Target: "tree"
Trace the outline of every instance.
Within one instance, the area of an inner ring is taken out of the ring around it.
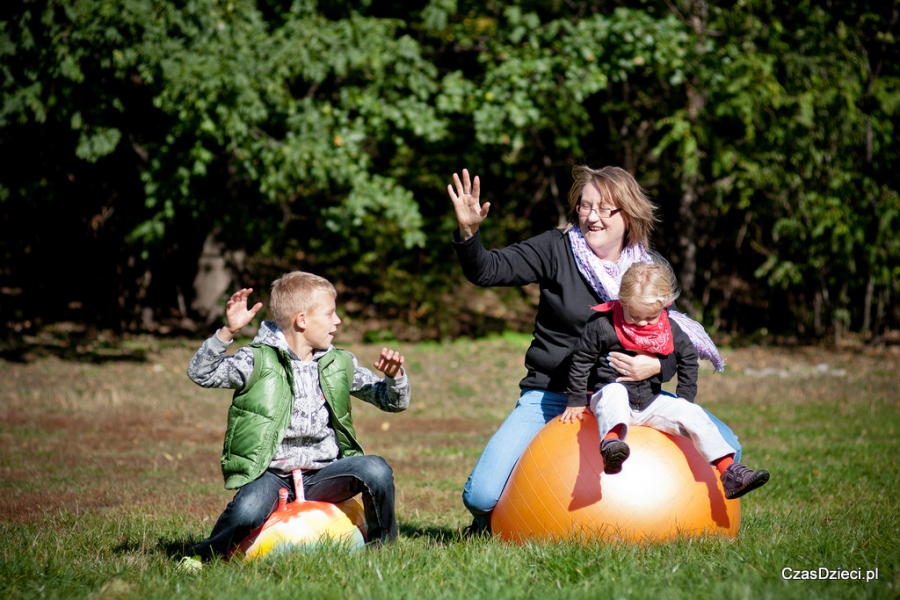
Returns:
[[[345,3],[307,0],[32,0],[5,7],[0,22],[0,150],[17,161],[0,176],[0,313],[10,328],[36,329],[55,320],[83,320],[102,328],[157,330],[216,318],[216,300],[228,286],[251,285],[261,290],[284,269],[301,268],[325,274],[338,284],[351,324],[363,319],[403,337],[445,337],[529,325],[533,301],[528,290],[467,291],[448,239],[455,226],[444,190],[452,173],[466,167],[484,176],[484,194],[495,206],[481,233],[489,246],[502,246],[563,223],[573,164],[619,164],[636,174],[660,207],[662,221],[653,243],[675,264],[685,290],[683,306],[713,329],[824,336],[860,330],[878,336],[897,324],[898,191],[895,132],[898,87],[897,2],[709,2],[705,0],[648,1],[629,9],[616,2],[456,1]],[[219,280],[206,296],[197,287]]]
[[[181,5],[150,0],[51,0],[44,5],[21,4],[3,24],[3,148],[28,160],[2,183],[10,230],[4,250],[7,264],[31,255],[34,264],[16,267],[12,287],[23,289],[25,275],[53,261],[36,247],[48,247],[47,237],[66,247],[76,247],[94,235],[94,252],[74,252],[65,278],[43,280],[30,294],[47,298],[59,297],[84,271],[79,264],[109,258],[83,285],[100,285],[114,277],[119,285],[90,314],[119,314],[122,326],[149,325],[189,290],[202,244],[211,234],[228,246],[266,255],[315,250],[336,234],[346,248],[329,257],[336,261],[357,250],[353,269],[368,275],[387,257],[372,253],[380,244],[396,252],[422,246],[421,216],[411,193],[386,171],[373,168],[376,161],[403,159],[407,139],[440,140],[446,127],[432,108],[436,71],[409,36],[398,34],[398,21],[360,16],[331,21],[320,15],[312,4],[299,2],[268,23],[254,2],[202,0]],[[44,217],[64,205],[82,224],[81,230],[67,234],[63,225],[48,231]],[[366,234],[362,240],[346,235],[348,225]],[[32,312],[60,311],[49,304]],[[111,310],[110,298],[119,298],[119,310]]]

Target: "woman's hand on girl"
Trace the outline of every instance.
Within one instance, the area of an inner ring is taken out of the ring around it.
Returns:
[[[650,354],[644,354],[640,353],[634,356],[618,352],[611,352],[608,357],[609,364],[622,375],[615,380],[618,382],[628,382],[641,381],[649,378],[661,372],[661,365],[658,358]]]

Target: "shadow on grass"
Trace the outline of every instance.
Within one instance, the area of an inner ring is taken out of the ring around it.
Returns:
[[[427,538],[440,543],[459,542],[463,534],[457,530],[444,527],[418,527],[404,524],[398,526],[399,535],[403,537],[418,538]]]
[[[52,356],[67,361],[97,364],[104,364],[114,362],[147,362],[147,353],[143,350],[131,350],[96,348],[85,350],[74,347],[63,347],[43,345],[15,345],[0,348],[0,360],[24,364]]]
[[[53,357],[68,361],[98,364],[117,362],[144,362],[159,346],[196,338],[195,329],[167,327],[165,332],[127,333],[99,330],[87,325],[72,323],[61,323],[20,331],[7,331],[0,335],[0,360],[21,363],[30,363],[44,358]]]
[[[399,530],[400,537],[417,538],[426,538],[439,544],[455,543],[461,541],[463,535],[460,531],[443,527],[417,527],[405,525],[400,525]],[[192,547],[202,540],[198,539],[179,539],[169,540],[160,538],[155,546],[169,558],[176,559],[187,556]],[[142,547],[140,542],[126,540],[115,546],[112,551],[121,554],[126,554],[139,551]]]
[[[164,540],[160,539],[158,546],[168,557],[177,559],[188,555],[191,549],[202,540],[198,539]]]
[[[167,558],[177,560],[188,555],[192,547],[201,540],[197,539],[170,539],[158,538],[155,545],[150,546],[148,550],[162,552]],[[140,540],[136,540],[125,539],[111,548],[112,552],[119,555],[128,555],[146,552],[148,548],[146,544]]]

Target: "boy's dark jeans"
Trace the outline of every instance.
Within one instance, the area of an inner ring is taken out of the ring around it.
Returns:
[[[397,524],[394,512],[395,494],[392,469],[381,457],[368,455],[342,458],[320,470],[305,472],[303,478],[305,499],[310,500],[337,503],[347,500],[361,492],[370,544],[390,543],[397,538]],[[203,559],[226,558],[233,547],[245,539],[255,528],[260,527],[277,506],[280,488],[289,490],[289,502],[294,500],[293,478],[289,475],[283,476],[267,470],[262,476],[240,488],[217,521],[210,536],[192,548],[190,554],[199,556]]]

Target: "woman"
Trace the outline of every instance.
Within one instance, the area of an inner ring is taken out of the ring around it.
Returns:
[[[655,208],[634,178],[620,167],[607,167],[597,170],[580,165],[573,169],[574,182],[569,194],[569,222],[564,228],[548,231],[500,250],[485,250],[477,231],[489,212],[490,203],[480,204],[480,180],[463,170],[461,179],[456,173],[448,190],[460,226],[452,239],[465,276],[478,286],[520,286],[536,282],[540,287],[540,298],[534,328],[534,338],[525,356],[526,375],[520,383],[521,394],[514,410],[490,440],[467,481],[462,501],[474,516],[473,531],[490,530],[490,516],[519,457],[541,428],[566,410],[566,388],[571,354],[594,305],[616,299],[622,274],[636,261],[652,262],[648,238],[656,219]],[[612,353],[608,362],[622,375],[617,381],[641,381],[661,372],[666,380],[676,374],[673,357],[661,360],[653,356]],[[700,356],[711,360],[720,371],[725,365],[701,325],[680,314],[678,321],[694,342]],[[730,429],[710,414],[726,441],[735,449],[736,462],[740,460],[740,446]]]

